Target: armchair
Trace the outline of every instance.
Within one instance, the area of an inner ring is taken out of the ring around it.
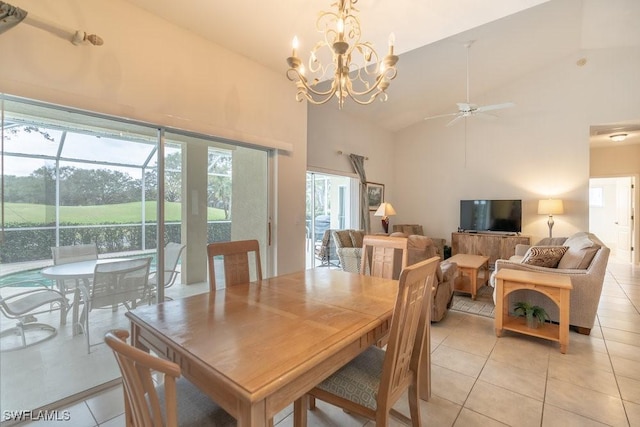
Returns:
[[[365,234],[363,230],[347,229],[342,230],[332,230],[332,238],[339,261],[343,271],[356,273],[360,273],[360,266],[362,254],[363,239]]]
[[[589,335],[594,324],[604,280],[610,249],[592,233],[580,232],[566,238],[546,238],[537,243],[535,247],[554,246],[564,246],[568,248],[555,268],[529,264],[524,258],[530,246],[526,245],[517,245],[516,254],[508,260],[497,259],[495,266],[495,273],[503,268],[550,273],[564,275],[570,277],[573,287],[570,300],[570,325],[582,334]],[[558,307],[548,299],[537,292],[525,290],[521,290],[511,294],[509,298],[509,308],[517,301],[526,300],[532,304],[544,307],[552,321],[559,321]]]

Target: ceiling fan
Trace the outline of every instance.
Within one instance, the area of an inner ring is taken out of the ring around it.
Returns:
[[[466,55],[466,102],[457,103],[458,108],[458,112],[437,115],[426,117],[425,120],[427,120],[444,117],[455,116],[453,119],[446,124],[447,127],[451,126],[463,118],[474,117],[489,119],[493,119],[497,116],[486,112],[514,107],[516,103],[510,102],[481,106],[469,102],[469,50],[474,41],[470,41],[465,44],[467,50]]]

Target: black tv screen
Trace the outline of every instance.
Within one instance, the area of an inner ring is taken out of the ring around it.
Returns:
[[[521,200],[460,200],[460,228],[465,231],[480,232],[492,231],[493,232],[521,232],[522,213]]]

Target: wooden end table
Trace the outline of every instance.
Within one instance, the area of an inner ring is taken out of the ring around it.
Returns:
[[[447,261],[456,263],[459,271],[459,276],[454,281],[454,290],[462,292],[470,293],[473,300],[475,300],[478,288],[478,274],[480,269],[484,269],[488,272],[488,262],[490,258],[486,256],[466,254],[457,254],[447,259]],[[482,284],[486,282],[488,274],[485,274]],[[466,281],[465,275],[470,279]]]
[[[569,341],[570,293],[572,286],[570,278],[563,275],[507,269],[501,269],[496,274],[496,293],[495,328],[498,338],[502,335],[503,330],[508,330],[558,342],[560,343],[560,352],[564,354],[567,350]],[[538,292],[548,297],[558,306],[560,315],[558,324],[545,323],[534,329],[527,327],[525,317],[509,316],[508,295],[513,292],[521,289],[527,289]]]

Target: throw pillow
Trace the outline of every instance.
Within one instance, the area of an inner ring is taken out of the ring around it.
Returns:
[[[523,258],[522,263],[536,266],[552,268],[556,268],[569,247],[565,246],[533,246],[527,250],[527,252]]]
[[[569,248],[560,261],[557,268],[566,269],[587,269],[589,266],[596,253],[601,247],[589,238],[588,234],[582,232],[570,237],[565,241],[565,245]]]

